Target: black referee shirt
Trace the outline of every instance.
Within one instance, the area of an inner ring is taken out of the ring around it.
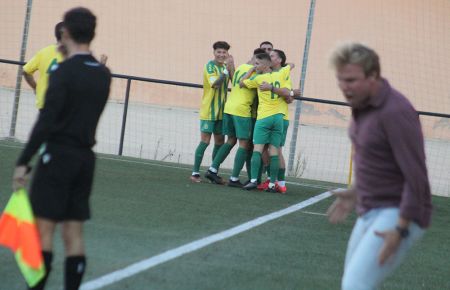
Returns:
[[[18,160],[17,165],[27,165],[42,143],[46,142],[66,145],[78,148],[91,148],[95,143],[95,133],[100,116],[105,106],[110,90],[111,76],[110,71],[90,54],[77,54],[63,62],[50,74],[49,85],[46,95],[44,108],[40,113],[37,121],[34,126],[28,142]]]

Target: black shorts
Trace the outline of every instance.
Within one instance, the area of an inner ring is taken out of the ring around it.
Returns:
[[[56,221],[74,220],[83,221],[90,218],[90,214],[89,199],[92,187],[95,164],[95,155],[90,148],[76,148],[64,145],[46,144],[42,154],[40,154],[38,163],[31,187],[30,197],[31,203],[35,216]]]

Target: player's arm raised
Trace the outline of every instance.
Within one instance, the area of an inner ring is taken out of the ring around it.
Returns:
[[[216,88],[215,89],[219,88],[226,79],[229,74],[228,70],[225,68],[221,74],[220,72],[219,78],[215,80],[213,84],[212,83],[212,88]]]
[[[250,68],[248,72],[242,77],[239,83],[239,84],[241,88],[247,85],[244,84],[244,80],[249,79],[252,74],[253,74],[256,69],[256,67],[251,67],[253,68]]]

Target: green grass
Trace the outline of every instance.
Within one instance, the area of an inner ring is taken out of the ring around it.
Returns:
[[[158,162],[148,162],[137,159],[102,156],[98,159],[92,202],[93,219],[86,224],[85,234],[88,259],[88,266],[84,281],[88,281],[141,260],[235,226],[253,219],[300,202],[325,191],[327,189],[289,184],[289,194],[285,196],[261,192],[251,192],[205,183],[193,184],[188,181],[190,167]],[[137,275],[104,288],[107,289],[256,289],[339,289],[346,244],[354,221],[354,215],[342,225],[334,226],[329,224],[324,216],[307,214],[301,210],[158,266]],[[449,289],[448,268],[448,258],[443,253],[450,253],[448,223],[450,212],[449,200],[441,197],[434,197],[435,210],[433,225],[423,240],[415,249],[410,257],[387,282],[383,289]],[[19,151],[15,144],[2,142],[0,146],[0,210],[9,199],[12,170]],[[11,253],[0,247],[0,289],[24,289],[24,284]],[[49,281],[48,289],[59,289],[62,282],[63,248],[58,234],[56,238],[54,269]],[[332,200],[327,199],[304,209],[313,212],[324,213]],[[310,181],[289,179],[298,183],[314,183]],[[326,188],[336,186],[332,184],[321,184]]]

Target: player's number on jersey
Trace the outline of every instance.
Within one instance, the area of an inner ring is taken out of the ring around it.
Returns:
[[[276,81],[273,83],[270,84],[275,88],[280,88],[281,85],[280,84],[278,81]],[[273,92],[271,92],[271,99],[279,98],[279,95],[278,95]]]

